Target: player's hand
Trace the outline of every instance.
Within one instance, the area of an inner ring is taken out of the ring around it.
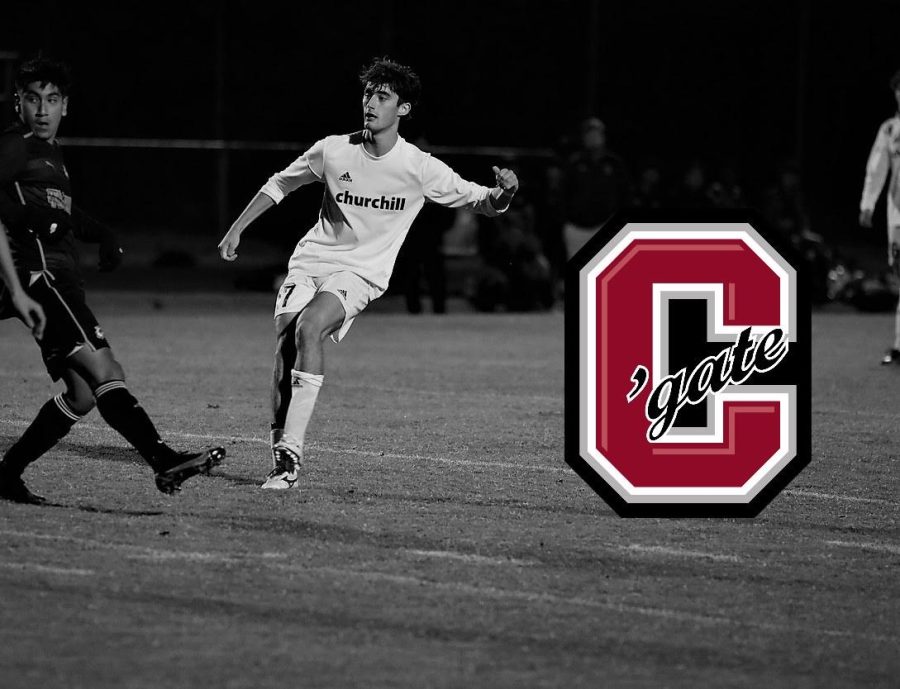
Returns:
[[[227,261],[232,261],[236,260],[238,256],[236,250],[240,242],[240,235],[232,229],[228,231],[219,244],[218,247],[221,258]]]
[[[12,302],[15,309],[26,325],[31,329],[32,333],[36,339],[40,340],[43,336],[44,329],[46,325],[46,318],[43,310],[39,303],[30,298],[23,290],[12,296]]]
[[[501,189],[502,194],[508,197],[512,197],[517,191],[519,184],[516,174],[512,170],[505,168],[501,169],[493,165],[492,169],[495,175],[495,186]]]
[[[25,210],[24,217],[26,227],[42,239],[49,240],[54,240],[63,236],[72,229],[72,218],[65,210],[28,205]]]
[[[860,211],[859,220],[859,225],[863,227],[870,228],[872,227],[872,221],[873,211],[870,209],[865,209]]]

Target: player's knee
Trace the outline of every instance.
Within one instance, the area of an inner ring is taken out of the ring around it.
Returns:
[[[97,364],[95,372],[95,378],[98,385],[114,380],[125,380],[125,372],[120,363],[111,357],[106,357]]]
[[[80,389],[67,391],[64,395],[64,399],[74,412],[81,416],[83,416],[90,412],[95,406],[95,400],[93,395],[89,388]]]
[[[307,314],[305,311],[299,318],[296,327],[296,344],[300,349],[309,344],[322,342],[327,334],[327,325],[322,318],[318,317],[314,314]]]

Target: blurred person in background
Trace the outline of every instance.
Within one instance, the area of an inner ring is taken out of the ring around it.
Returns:
[[[632,204],[636,207],[643,209],[657,209],[666,207],[669,203],[669,196],[665,184],[662,167],[658,160],[651,158],[644,161],[639,168]]]
[[[674,205],[679,208],[691,209],[708,208],[712,206],[706,168],[703,162],[699,160],[692,160],[683,172],[681,183],[674,196]]]
[[[536,209],[521,188],[505,213],[492,223],[496,227],[486,227],[484,222],[479,229],[479,250],[483,263],[473,304],[478,310],[490,312],[502,308],[508,311],[528,311],[548,309],[552,306],[554,299],[551,265],[543,250],[543,244],[537,228]]]
[[[895,114],[883,122],[879,128],[868,159],[860,203],[859,224],[865,228],[871,228],[873,224],[873,210],[889,176],[887,199],[887,224],[888,264],[895,275],[900,271],[900,69],[889,80],[889,87],[895,100],[896,108]],[[893,344],[881,360],[882,364],[900,363],[900,301],[898,301],[895,315]]]
[[[717,176],[710,185],[707,192],[712,207],[728,209],[743,208],[746,204],[743,189],[739,181],[738,167],[733,163],[726,163],[720,168]]]
[[[594,116],[583,120],[580,129],[580,146],[567,161],[563,171],[564,205],[564,215],[563,236],[567,259],[571,258],[602,226],[613,213],[626,205],[631,195],[629,178],[624,161],[607,147],[606,127],[602,121]]]
[[[799,164],[793,160],[785,160],[778,167],[774,184],[764,190],[762,197],[762,212],[768,227],[776,233],[793,254],[793,258],[804,263],[814,303],[822,303],[829,300],[829,275],[834,259],[834,253],[821,235],[812,231],[809,214],[803,191]]]
[[[423,280],[427,285],[433,314],[446,314],[447,284],[446,267],[442,250],[444,234],[453,224],[455,217],[454,212],[431,202],[426,202],[413,224],[398,255],[396,271],[401,283],[407,310],[410,314],[418,314],[422,312],[422,292]],[[423,135],[416,140],[416,144],[422,151],[429,151],[429,144]]]

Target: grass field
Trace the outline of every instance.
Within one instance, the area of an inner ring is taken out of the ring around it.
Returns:
[[[213,476],[193,478],[175,498],[159,494],[140,458],[93,413],[26,474],[30,486],[56,503],[48,508],[0,503],[0,687],[131,687],[897,687],[900,683],[900,410],[900,367],[884,370],[876,363],[891,332],[892,316],[820,311],[813,320],[813,457],[809,467],[755,519],[621,519],[566,466],[563,457],[563,320],[561,314],[412,316],[375,309],[359,319],[342,345],[327,348],[328,374],[310,431],[302,490],[270,495],[256,488],[268,468],[267,396],[272,344],[269,297],[184,295],[156,301],[145,293],[97,293],[91,300],[128,375],[132,389],[173,444],[193,447],[222,439],[229,457]],[[26,331],[6,320],[0,326],[0,449],[9,446],[53,389]]]

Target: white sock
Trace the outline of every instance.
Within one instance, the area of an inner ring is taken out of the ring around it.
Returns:
[[[324,376],[293,370],[291,374],[292,397],[289,405],[282,437],[279,442],[301,455],[307,426],[312,415],[318,393],[323,383]]]

